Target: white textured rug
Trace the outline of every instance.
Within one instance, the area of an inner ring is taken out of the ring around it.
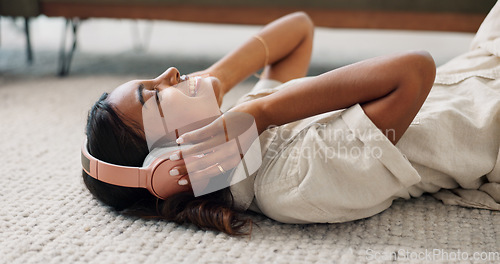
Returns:
[[[200,231],[195,226],[185,226],[154,220],[148,221],[121,216],[96,202],[84,188],[81,177],[79,152],[87,111],[100,94],[133,77],[133,76],[75,75],[62,79],[50,76],[27,77],[0,77],[0,263],[237,263],[344,263],[383,262],[390,260],[415,263],[446,260],[444,262],[485,263],[495,262],[487,252],[500,252],[500,213],[496,212],[443,205],[428,196],[408,201],[396,201],[390,209],[371,218],[344,224],[282,225],[257,214],[251,216],[259,225],[250,238],[233,238],[221,233]],[[248,88],[249,84],[239,86],[241,92]]]

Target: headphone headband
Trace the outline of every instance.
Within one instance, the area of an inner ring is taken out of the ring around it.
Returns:
[[[147,171],[137,167],[133,167],[116,165],[99,160],[94,157],[88,152],[87,145],[87,139],[85,139],[81,149],[81,161],[83,170],[92,177],[98,180],[111,184],[126,187],[136,187],[146,188]],[[120,177],[113,177],[117,175]]]
[[[159,156],[147,167],[133,167],[116,165],[99,160],[91,155],[88,151],[87,146],[87,139],[85,139],[81,149],[81,157],[82,167],[85,172],[92,177],[100,181],[115,185],[124,187],[143,188],[147,189],[152,194],[161,199],[165,199],[172,195],[181,192],[192,191],[191,187],[188,185],[181,186],[177,182],[184,177],[188,179],[186,175],[173,176],[169,175],[169,171],[175,166],[181,165],[184,161],[173,161],[169,160],[167,153]]]

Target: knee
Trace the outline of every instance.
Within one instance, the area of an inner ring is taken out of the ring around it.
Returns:
[[[435,79],[436,73],[436,66],[433,58],[429,52],[425,51],[414,51],[409,54],[413,71],[413,76],[414,80],[412,80],[418,84],[418,89],[423,93],[427,95],[430,91],[433,85]]]
[[[435,63],[431,55],[426,51],[414,51],[404,54],[404,64],[405,66],[402,83],[400,87],[404,90],[403,94],[419,101],[425,100],[433,85],[436,73],[436,68]]]

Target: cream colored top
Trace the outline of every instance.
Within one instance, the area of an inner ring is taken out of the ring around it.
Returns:
[[[411,198],[406,188],[420,181],[420,176],[398,149],[387,139],[365,114],[360,105],[356,104],[348,109],[321,114],[267,130],[260,135],[263,162],[258,172],[237,184],[230,187],[237,207],[262,213],[278,221],[290,223],[329,222],[341,222],[370,216],[387,208],[395,198]],[[261,80],[249,94],[245,95],[240,101],[246,101],[265,96],[296,83],[305,82],[309,78],[302,78],[282,84],[271,80]],[[351,157],[352,150],[363,152]],[[368,188],[374,191],[367,192]]]

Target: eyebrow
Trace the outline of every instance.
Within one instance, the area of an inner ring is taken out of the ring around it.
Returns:
[[[141,82],[138,86],[137,90],[137,94],[139,102],[143,105],[145,104],[144,98],[143,95],[144,86]]]

